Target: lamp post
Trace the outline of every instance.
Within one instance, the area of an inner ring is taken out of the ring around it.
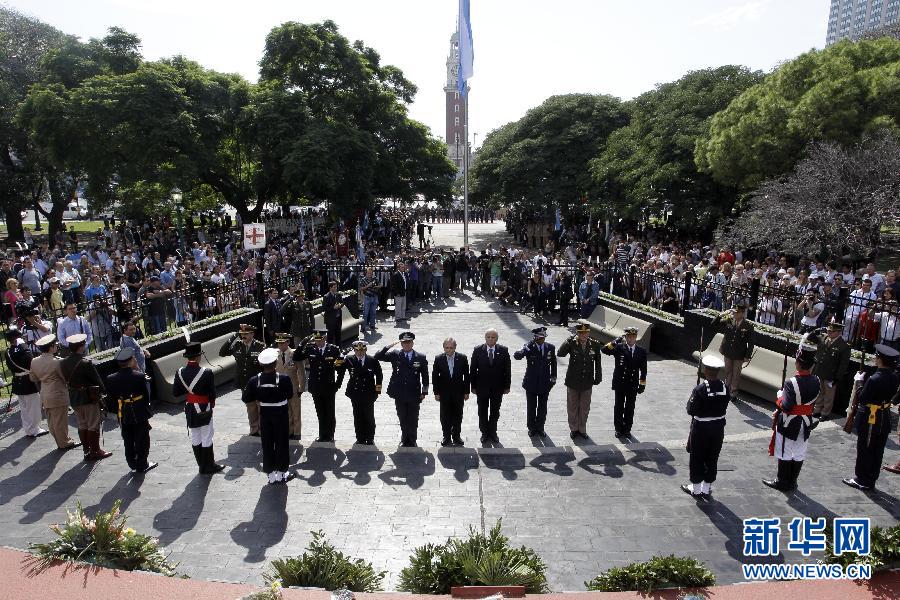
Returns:
[[[186,254],[186,250],[183,226],[183,211],[182,202],[183,196],[182,192],[178,187],[174,187],[170,193],[172,201],[175,206],[177,231],[178,231],[180,247],[182,254],[182,260],[184,260]]]

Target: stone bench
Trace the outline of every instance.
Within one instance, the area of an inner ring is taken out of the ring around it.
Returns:
[[[744,391],[771,402],[775,402],[776,395],[782,386],[782,374],[784,370],[784,354],[756,346],[749,366],[743,367],[738,390]],[[704,350],[703,355],[712,355],[724,360],[719,350],[723,335],[717,332]],[[792,358],[788,357],[787,376],[791,376],[794,367]],[[699,361],[700,353],[695,351],[693,355],[694,359]]]
[[[360,318],[354,318],[345,305],[341,308],[342,316],[342,323],[341,342],[358,339],[361,326],[364,321]],[[320,313],[314,316],[314,324],[316,329],[326,329],[324,321],[324,315]]]
[[[176,399],[172,394],[173,385],[177,370],[186,364],[186,360],[183,356],[183,352],[179,351],[175,353],[155,359],[153,365],[153,375],[157,398],[162,401],[174,404],[182,403],[183,399]],[[201,358],[200,365],[213,370],[214,379],[217,386],[234,379],[236,363],[232,356],[220,357],[218,353],[220,348],[224,343],[232,338],[233,334],[229,333],[212,339],[202,343],[202,349],[205,356]]]
[[[603,305],[597,305],[588,319],[578,319],[578,323],[589,325],[593,333],[597,334],[603,341],[611,341],[624,335],[624,328],[629,327],[634,327],[638,329],[637,345],[649,351],[651,338],[652,322],[645,321]]]

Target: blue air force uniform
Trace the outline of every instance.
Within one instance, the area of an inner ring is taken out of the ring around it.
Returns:
[[[411,350],[408,353],[386,346],[373,355],[376,360],[392,363],[392,372],[388,388],[388,396],[394,399],[401,430],[401,446],[411,447],[416,445],[419,414],[423,395],[427,395],[429,383],[428,361],[424,354]],[[416,337],[412,332],[400,333],[400,341],[410,341]]]
[[[517,360],[526,359],[526,371],[522,382],[522,386],[526,393],[526,422],[529,436],[539,435],[546,436],[544,429],[547,411],[548,396],[551,388],[555,385],[557,377],[557,365],[556,350],[554,345],[546,342],[546,327],[541,327],[531,330],[535,338],[512,356]]]
[[[382,389],[383,373],[380,363],[373,357],[366,355],[361,358],[352,353],[346,356],[338,370],[337,388],[341,387],[345,374],[349,371],[349,378],[346,389],[346,396],[350,398],[353,410],[353,414],[356,444],[373,445],[376,426],[374,412],[374,404]],[[367,348],[367,343],[361,340],[353,343],[353,348]]]

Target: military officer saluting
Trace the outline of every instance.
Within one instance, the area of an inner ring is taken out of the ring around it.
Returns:
[[[336,369],[340,367],[343,361],[340,349],[335,345],[326,343],[327,331],[323,330],[317,330],[311,335],[306,337],[295,352],[294,357],[295,362],[306,361],[309,371],[308,386],[313,398],[319,424],[319,435],[315,441],[325,443],[334,441],[336,422],[335,412],[336,376]]]
[[[305,296],[305,291],[301,286],[293,291],[293,296],[282,307],[282,316],[288,329],[293,337],[296,344],[299,348],[302,340],[311,334],[315,330],[313,308],[310,302],[306,301]]]
[[[212,369],[201,367],[199,363],[202,352],[201,344],[197,342],[189,342],[186,347],[183,356],[188,360],[187,365],[176,372],[172,391],[174,396],[186,395],[185,406],[185,413],[193,450],[201,474],[214,474],[223,470],[224,466],[216,464],[214,460],[213,437],[214,433],[213,422],[213,410],[215,405],[216,391]]]
[[[895,369],[900,352],[889,346],[880,344],[875,346],[877,371],[866,379],[857,397],[857,408],[854,423],[857,433],[857,453],[854,477],[842,479],[844,484],[865,491],[873,489],[878,478],[885,447],[891,428],[891,405],[900,385],[900,380]]]
[[[288,471],[289,459],[289,429],[288,404],[293,392],[293,384],[289,376],[277,373],[275,364],[278,357],[278,350],[269,347],[260,353],[258,359],[263,371],[250,379],[242,395],[243,402],[258,402],[260,409],[260,428],[263,457],[263,470],[268,476],[268,484],[285,483],[295,476]]]
[[[589,325],[583,323],[576,326],[576,335],[565,340],[560,347],[557,356],[561,357],[570,356],[564,384],[567,389],[567,409],[570,437],[574,440],[579,437],[587,439],[586,426],[591,403],[592,387],[599,384],[602,380],[601,354],[602,346],[600,342],[589,337],[590,329]]]
[[[728,386],[734,400],[737,398],[742,368],[748,365],[752,357],[754,348],[753,339],[754,328],[751,322],[745,318],[746,308],[739,304],[729,311],[717,315],[712,322],[712,326],[722,325],[723,338],[720,345],[719,352],[724,358],[724,381]]]
[[[533,340],[524,345],[522,349],[515,352],[513,356],[516,360],[527,359],[526,371],[523,380],[522,385],[526,393],[526,419],[528,435],[546,437],[544,429],[546,419],[549,390],[555,385],[557,377],[557,363],[555,345],[546,342],[547,327],[532,328]]]
[[[722,360],[713,356],[704,356],[702,362],[704,381],[698,384],[693,390],[687,404],[686,411],[692,418],[688,444],[689,460],[689,485],[682,485],[681,489],[694,497],[708,498],[711,494],[711,484],[715,481],[717,474],[717,464],[724,438],[725,418],[730,398],[728,387],[720,378],[720,373],[725,364]]]
[[[413,349],[415,336],[413,332],[406,331],[400,334],[398,342],[386,346],[373,355],[376,360],[392,363],[392,372],[388,388],[388,396],[394,399],[401,430],[401,447],[415,447],[417,440],[417,429],[421,403],[427,395],[429,383],[428,362],[426,356]],[[399,343],[400,349],[391,349]]]
[[[33,355],[21,335],[21,331],[14,324],[6,330],[5,335],[8,345],[8,350],[5,357],[6,363],[12,375],[11,392],[17,396],[23,432],[27,438],[36,438],[50,432],[41,428],[41,403],[39,389],[36,383],[29,378],[29,374]]]
[[[290,347],[291,335],[284,333],[275,333],[275,340],[277,352],[276,372],[287,375],[293,383],[293,393],[288,403],[289,421],[289,431],[291,439],[301,439],[301,397],[306,385],[306,373],[302,361],[294,361],[295,349]]]
[[[612,381],[615,399],[614,404],[614,428],[616,437],[630,437],[637,394],[641,394],[645,391],[647,371],[647,355],[645,350],[636,344],[638,333],[637,327],[625,327],[624,336],[612,341],[602,348],[602,353],[616,357]]]
[[[374,412],[374,404],[382,389],[383,373],[379,362],[367,354],[367,342],[359,340],[352,343],[353,353],[347,355],[338,371],[337,389],[341,387],[345,373],[349,371],[350,375],[345,393],[351,401],[353,412],[356,443],[363,445],[373,445],[376,426]]]
[[[266,348],[261,341],[254,339],[256,327],[250,324],[242,323],[239,327],[239,331],[229,340],[224,343],[218,352],[220,356],[233,356],[236,362],[235,385],[237,389],[243,390],[251,377],[260,371],[258,360],[259,353]],[[250,431],[249,435],[259,437],[259,407],[256,401],[245,403]]]
[[[119,369],[105,378],[105,385],[108,398],[116,410],[123,442],[126,461],[132,473],[144,473],[156,467],[157,463],[148,461],[151,427],[149,421],[152,416],[152,410],[146,390],[146,380],[144,374],[138,369],[134,350],[130,348],[121,348],[115,357]]]
[[[827,336],[818,346],[815,365],[812,372],[820,379],[820,390],[815,402],[813,415],[814,419],[829,420],[833,407],[835,394],[841,383],[847,375],[851,353],[850,345],[842,338],[843,324],[833,320],[827,325]]]

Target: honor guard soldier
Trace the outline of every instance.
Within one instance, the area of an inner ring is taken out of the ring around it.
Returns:
[[[31,361],[29,379],[35,383],[40,383],[40,397],[42,405],[47,413],[48,428],[57,444],[58,450],[68,450],[82,445],[82,442],[76,442],[69,437],[68,413],[69,403],[69,395],[68,386],[60,368],[61,360],[54,355],[59,347],[55,335],[49,334],[35,341],[36,346],[42,353]]]
[[[152,416],[152,410],[146,391],[146,381],[143,372],[138,369],[134,350],[130,347],[120,349],[115,358],[119,369],[105,378],[105,385],[108,399],[116,406],[126,461],[132,473],[144,473],[156,467],[157,463],[148,461],[151,427],[149,421]]]
[[[633,418],[637,394],[641,394],[645,391],[647,371],[647,354],[644,349],[636,345],[638,330],[634,327],[625,327],[624,336],[612,341],[602,348],[603,353],[615,357],[615,364],[612,383],[615,398],[614,405],[614,428],[616,437],[630,437],[633,422]]]
[[[720,354],[724,357],[724,380],[728,387],[733,397],[736,401],[742,368],[748,365],[752,357],[754,348],[753,339],[754,325],[745,318],[746,308],[742,305],[737,305],[730,311],[717,315],[712,322],[713,327],[721,324],[723,337],[719,349]]]
[[[466,356],[456,352],[457,342],[452,338],[446,338],[443,343],[444,353],[435,358],[432,370],[432,382],[435,398],[440,404],[440,419],[443,436],[441,446],[463,446],[464,442],[461,437],[461,426],[463,415],[464,403],[468,400],[470,392],[469,364]]]
[[[891,428],[891,405],[900,385],[900,380],[895,369],[900,352],[889,346],[880,344],[875,346],[877,371],[867,378],[861,388],[856,401],[857,407],[854,423],[857,433],[857,453],[854,477],[842,479],[844,484],[865,491],[873,489],[878,478],[885,447]]]
[[[60,362],[60,368],[68,385],[70,403],[75,413],[78,424],[78,433],[83,445],[85,461],[103,460],[113,454],[104,450],[100,444],[100,432],[102,421],[100,409],[101,399],[104,389],[103,383],[95,366],[90,359],[85,358],[87,335],[79,333],[68,336],[66,340],[70,354]]]
[[[484,333],[485,343],[474,348],[472,354],[470,373],[471,388],[475,392],[478,405],[479,425],[482,443],[492,442],[499,443],[497,428],[503,396],[511,391],[511,361],[509,352],[506,346],[498,344],[498,332],[492,328]]]
[[[212,370],[200,366],[199,362],[202,354],[202,345],[196,341],[187,344],[183,355],[188,361],[186,366],[179,369],[176,373],[173,385],[173,396],[186,395],[185,406],[185,414],[193,451],[201,474],[214,474],[223,470],[224,466],[215,463],[214,458],[213,437],[214,433],[213,420],[213,412],[216,396],[214,378]]]
[[[261,373],[251,377],[242,395],[242,399],[245,403],[258,402],[260,410],[260,428],[263,459],[263,470],[268,476],[268,484],[286,483],[295,476],[288,471],[289,459],[289,422],[288,405],[293,392],[293,384],[290,377],[276,372],[276,362],[278,358],[278,350],[269,347],[261,352],[258,359],[262,369]]]
[[[392,372],[388,388],[388,394],[394,401],[401,429],[401,447],[415,447],[417,440],[417,429],[421,402],[427,397],[429,382],[428,363],[425,355],[415,351],[413,348],[415,337],[414,333],[407,331],[400,334],[399,341],[384,347],[373,356],[376,360],[392,363]],[[391,349],[399,343],[401,347],[398,351]]]
[[[557,364],[555,347],[546,341],[547,327],[532,328],[533,340],[525,345],[522,349],[515,352],[513,356],[516,360],[527,359],[526,371],[523,380],[522,385],[526,393],[526,418],[528,435],[546,437],[544,429],[547,411],[548,396],[551,388],[555,385],[557,377]]]
[[[724,364],[722,360],[713,356],[705,356],[702,360],[704,382],[699,383],[693,390],[687,404],[686,411],[692,417],[687,449],[690,454],[689,463],[689,485],[682,485],[681,489],[694,497],[708,498],[711,494],[711,485],[717,478],[717,464],[724,438],[725,419],[730,397],[728,387],[719,377]]]
[[[586,426],[591,403],[592,387],[598,385],[602,380],[601,354],[602,346],[600,342],[589,337],[590,329],[589,325],[583,323],[576,326],[576,335],[565,340],[560,347],[557,356],[562,357],[570,355],[565,381],[567,392],[567,409],[570,437],[574,440],[579,437],[587,439]]]
[[[258,360],[259,353],[266,347],[261,341],[254,339],[256,329],[252,324],[241,323],[239,327],[239,331],[229,340],[225,342],[218,352],[220,356],[233,356],[236,362],[235,381],[235,387],[241,390],[245,388],[249,379],[260,371]],[[259,437],[259,405],[255,402],[245,403],[251,436]]]
[[[819,378],[810,373],[815,361],[816,347],[803,341],[795,358],[796,374],[785,382],[782,390],[777,394],[776,409],[773,415],[773,432],[769,447],[769,455],[777,458],[777,477],[773,480],[762,480],[765,485],[786,492],[796,489],[797,480],[806,456],[808,441],[813,425],[813,407],[820,390]]]
[[[301,440],[301,396],[306,386],[306,373],[302,361],[294,361],[295,349],[290,347],[291,335],[284,333],[275,333],[275,340],[277,352],[276,373],[287,375],[293,384],[293,392],[288,404],[290,439]]]
[[[352,343],[353,353],[347,355],[338,371],[337,389],[341,387],[345,373],[349,370],[349,378],[346,390],[346,396],[351,400],[356,438],[356,443],[362,445],[374,445],[375,425],[374,404],[382,389],[383,373],[379,362],[367,354],[367,343],[361,339]]]
[[[36,438],[50,432],[41,428],[41,402],[39,389],[36,383],[29,378],[29,374],[33,356],[24,340],[20,337],[21,331],[14,325],[5,331],[8,348],[5,359],[9,370],[12,375],[11,392],[17,396],[22,427],[25,437]]]
[[[815,419],[828,420],[832,412],[836,390],[847,375],[851,353],[850,345],[842,338],[843,324],[833,320],[828,323],[826,339],[821,342],[818,346],[815,365],[812,372],[820,379],[820,390],[815,402],[813,415]]]
[[[313,308],[310,302],[306,301],[305,296],[305,290],[301,287],[294,290],[292,298],[287,301],[282,308],[282,316],[288,329],[293,337],[298,349],[301,344],[301,341],[312,333],[315,327],[314,320]]]
[[[306,361],[309,371],[308,386],[313,398],[319,425],[319,435],[315,441],[325,443],[334,442],[336,423],[335,411],[336,377],[336,369],[340,367],[343,362],[339,347],[326,343],[327,331],[323,330],[316,330],[311,336],[307,336],[295,352],[294,357],[295,362]]]

